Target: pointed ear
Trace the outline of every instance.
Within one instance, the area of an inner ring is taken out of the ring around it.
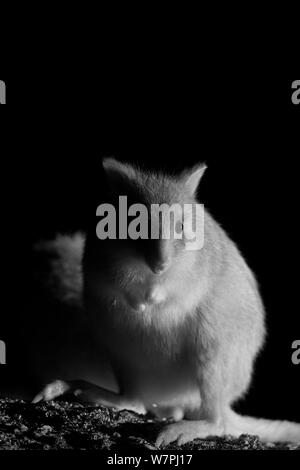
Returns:
[[[114,157],[108,157],[103,159],[102,164],[109,184],[113,186],[116,185],[120,185],[130,181],[135,177],[135,170],[131,165],[117,161]]]
[[[194,194],[196,191],[200,181],[207,167],[204,163],[196,166],[190,170],[185,171],[183,175],[183,181],[186,188],[190,193],[190,194]]]

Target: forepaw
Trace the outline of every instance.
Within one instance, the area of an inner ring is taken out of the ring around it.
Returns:
[[[32,403],[36,403],[42,401],[48,401],[53,400],[69,391],[71,387],[70,386],[67,382],[61,380],[57,380],[47,385],[40,393],[36,395],[32,401]]]
[[[48,401],[53,400],[66,394],[70,396],[76,397],[76,401],[95,406],[101,405],[119,410],[123,410],[125,409],[133,411],[140,414],[145,414],[146,412],[145,407],[139,403],[126,400],[118,394],[82,380],[77,380],[67,381],[57,380],[47,385],[38,395],[36,395],[32,402],[37,403],[41,401]]]

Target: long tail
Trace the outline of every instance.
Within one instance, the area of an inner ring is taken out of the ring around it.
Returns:
[[[82,233],[78,232],[71,235],[66,235],[58,234],[54,240],[42,241],[38,243],[34,246],[34,252],[45,258],[47,267],[43,271],[42,281],[46,286],[55,298],[64,304],[74,305],[80,307],[82,303],[82,292],[83,288],[82,269],[82,260],[85,238]]]
[[[228,434],[237,435],[246,434],[257,435],[263,442],[287,442],[300,443],[300,424],[292,422],[262,419],[239,415],[232,410],[229,425]]]

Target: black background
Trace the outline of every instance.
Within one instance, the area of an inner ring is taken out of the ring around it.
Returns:
[[[3,384],[31,380],[30,364],[26,363],[26,350],[19,351],[16,340],[23,320],[31,314],[30,308],[32,263],[31,246],[37,240],[54,236],[56,232],[83,229],[94,214],[101,192],[102,177],[101,157],[113,155],[121,160],[135,161],[146,166],[174,172],[198,161],[206,161],[208,168],[199,190],[199,197],[237,243],[252,269],[256,273],[267,312],[268,338],[266,346],[258,361],[252,387],[239,409],[246,413],[273,418],[300,420],[299,399],[299,366],[291,364],[292,342],[300,337],[298,300],[299,294],[298,279],[299,253],[298,246],[299,140],[300,108],[291,103],[291,79],[233,76],[203,77],[190,72],[179,76],[177,69],[168,75],[146,68],[129,76],[125,68],[112,72],[106,71],[72,75],[37,73],[33,76],[21,74],[13,78],[1,76],[7,82],[7,105],[1,108],[1,167],[2,259],[3,307],[1,311],[0,338],[7,342],[7,366],[0,366],[0,379]],[[39,321],[44,322],[42,310]]]

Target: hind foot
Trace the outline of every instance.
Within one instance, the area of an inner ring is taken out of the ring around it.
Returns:
[[[175,441],[177,445],[182,445],[193,440],[197,438],[205,438],[209,436],[221,436],[225,434],[225,430],[222,425],[205,421],[181,421],[166,426],[160,433],[157,438],[156,443],[156,447],[163,447]]]

